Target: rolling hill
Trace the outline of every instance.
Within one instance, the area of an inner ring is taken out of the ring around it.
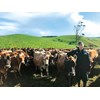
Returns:
[[[12,35],[0,36],[0,48],[9,48],[13,47],[24,48],[28,47],[37,48],[75,48],[76,46],[75,39],[75,35],[62,36],[54,37],[40,37],[25,35],[19,34],[16,34]],[[100,46],[100,38],[93,38],[81,37],[81,41],[83,41],[84,42],[86,47],[90,47],[90,46],[95,48],[99,48]]]

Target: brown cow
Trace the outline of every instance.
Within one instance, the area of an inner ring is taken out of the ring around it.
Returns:
[[[48,67],[49,65],[49,58],[51,54],[50,52],[46,52],[42,51],[44,52],[35,51],[34,56],[34,60],[33,58],[34,62],[34,63],[37,69],[39,69],[41,72],[41,78],[43,75],[43,69],[45,69],[48,77],[49,75]]]
[[[1,84],[0,82],[1,85],[6,82],[7,78],[7,74],[8,70],[11,66],[10,65],[11,61],[10,63],[10,58],[8,54],[6,54],[6,51],[5,53],[1,53],[0,56],[0,80]]]
[[[95,59],[96,63],[100,65],[100,49],[97,50],[98,54],[98,57]]]
[[[67,54],[61,51],[59,51],[59,53],[57,55],[57,63],[56,61],[57,65],[58,73],[64,71],[64,63],[66,55]]]
[[[75,71],[76,59],[73,57],[72,56],[70,57],[67,56],[67,53],[66,53],[59,51],[58,55],[56,56],[58,56],[57,59],[57,65],[58,73],[58,78],[60,74],[60,76],[62,76],[64,75],[64,77],[65,75],[68,83],[68,86],[72,86],[73,84],[73,76],[75,76]]]
[[[92,70],[96,64],[96,59],[98,58],[98,54],[97,50],[90,49],[86,51],[89,53],[89,54],[92,67]]]
[[[25,57],[28,57],[28,55],[24,52],[21,50],[22,51],[19,50],[14,52],[13,53],[11,56],[11,71],[12,69],[15,73],[16,79],[18,76],[17,75],[21,76],[22,75],[21,72],[21,68],[23,64],[25,67]]]

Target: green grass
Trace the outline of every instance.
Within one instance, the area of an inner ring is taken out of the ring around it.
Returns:
[[[75,36],[73,35],[64,36],[52,37],[41,37],[31,36],[19,34],[16,34],[14,35],[0,36],[0,48],[10,48],[15,47],[22,48],[26,47],[25,48],[27,47],[38,48],[75,48],[76,46],[75,40]],[[86,47],[89,47],[91,45],[95,48],[99,48],[100,46],[100,38],[93,38],[81,37],[81,41],[82,41],[84,42]]]

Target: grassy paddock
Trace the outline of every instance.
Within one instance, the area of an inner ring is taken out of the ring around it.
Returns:
[[[30,47],[35,48],[75,48],[76,46],[75,40],[75,36],[73,35],[64,36],[52,37],[41,37],[31,36],[19,34],[16,34],[14,35],[0,36],[0,48],[15,48],[13,47],[22,48]],[[100,48],[100,38],[91,38],[81,37],[81,41],[83,41],[84,42],[86,47],[92,46],[94,48]]]

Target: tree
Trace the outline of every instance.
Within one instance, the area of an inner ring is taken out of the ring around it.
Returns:
[[[76,26],[75,24],[74,26],[76,37],[76,45],[78,43],[82,35],[83,37],[85,34],[81,32],[84,30],[84,29],[86,25],[84,25],[82,21],[79,21]]]

